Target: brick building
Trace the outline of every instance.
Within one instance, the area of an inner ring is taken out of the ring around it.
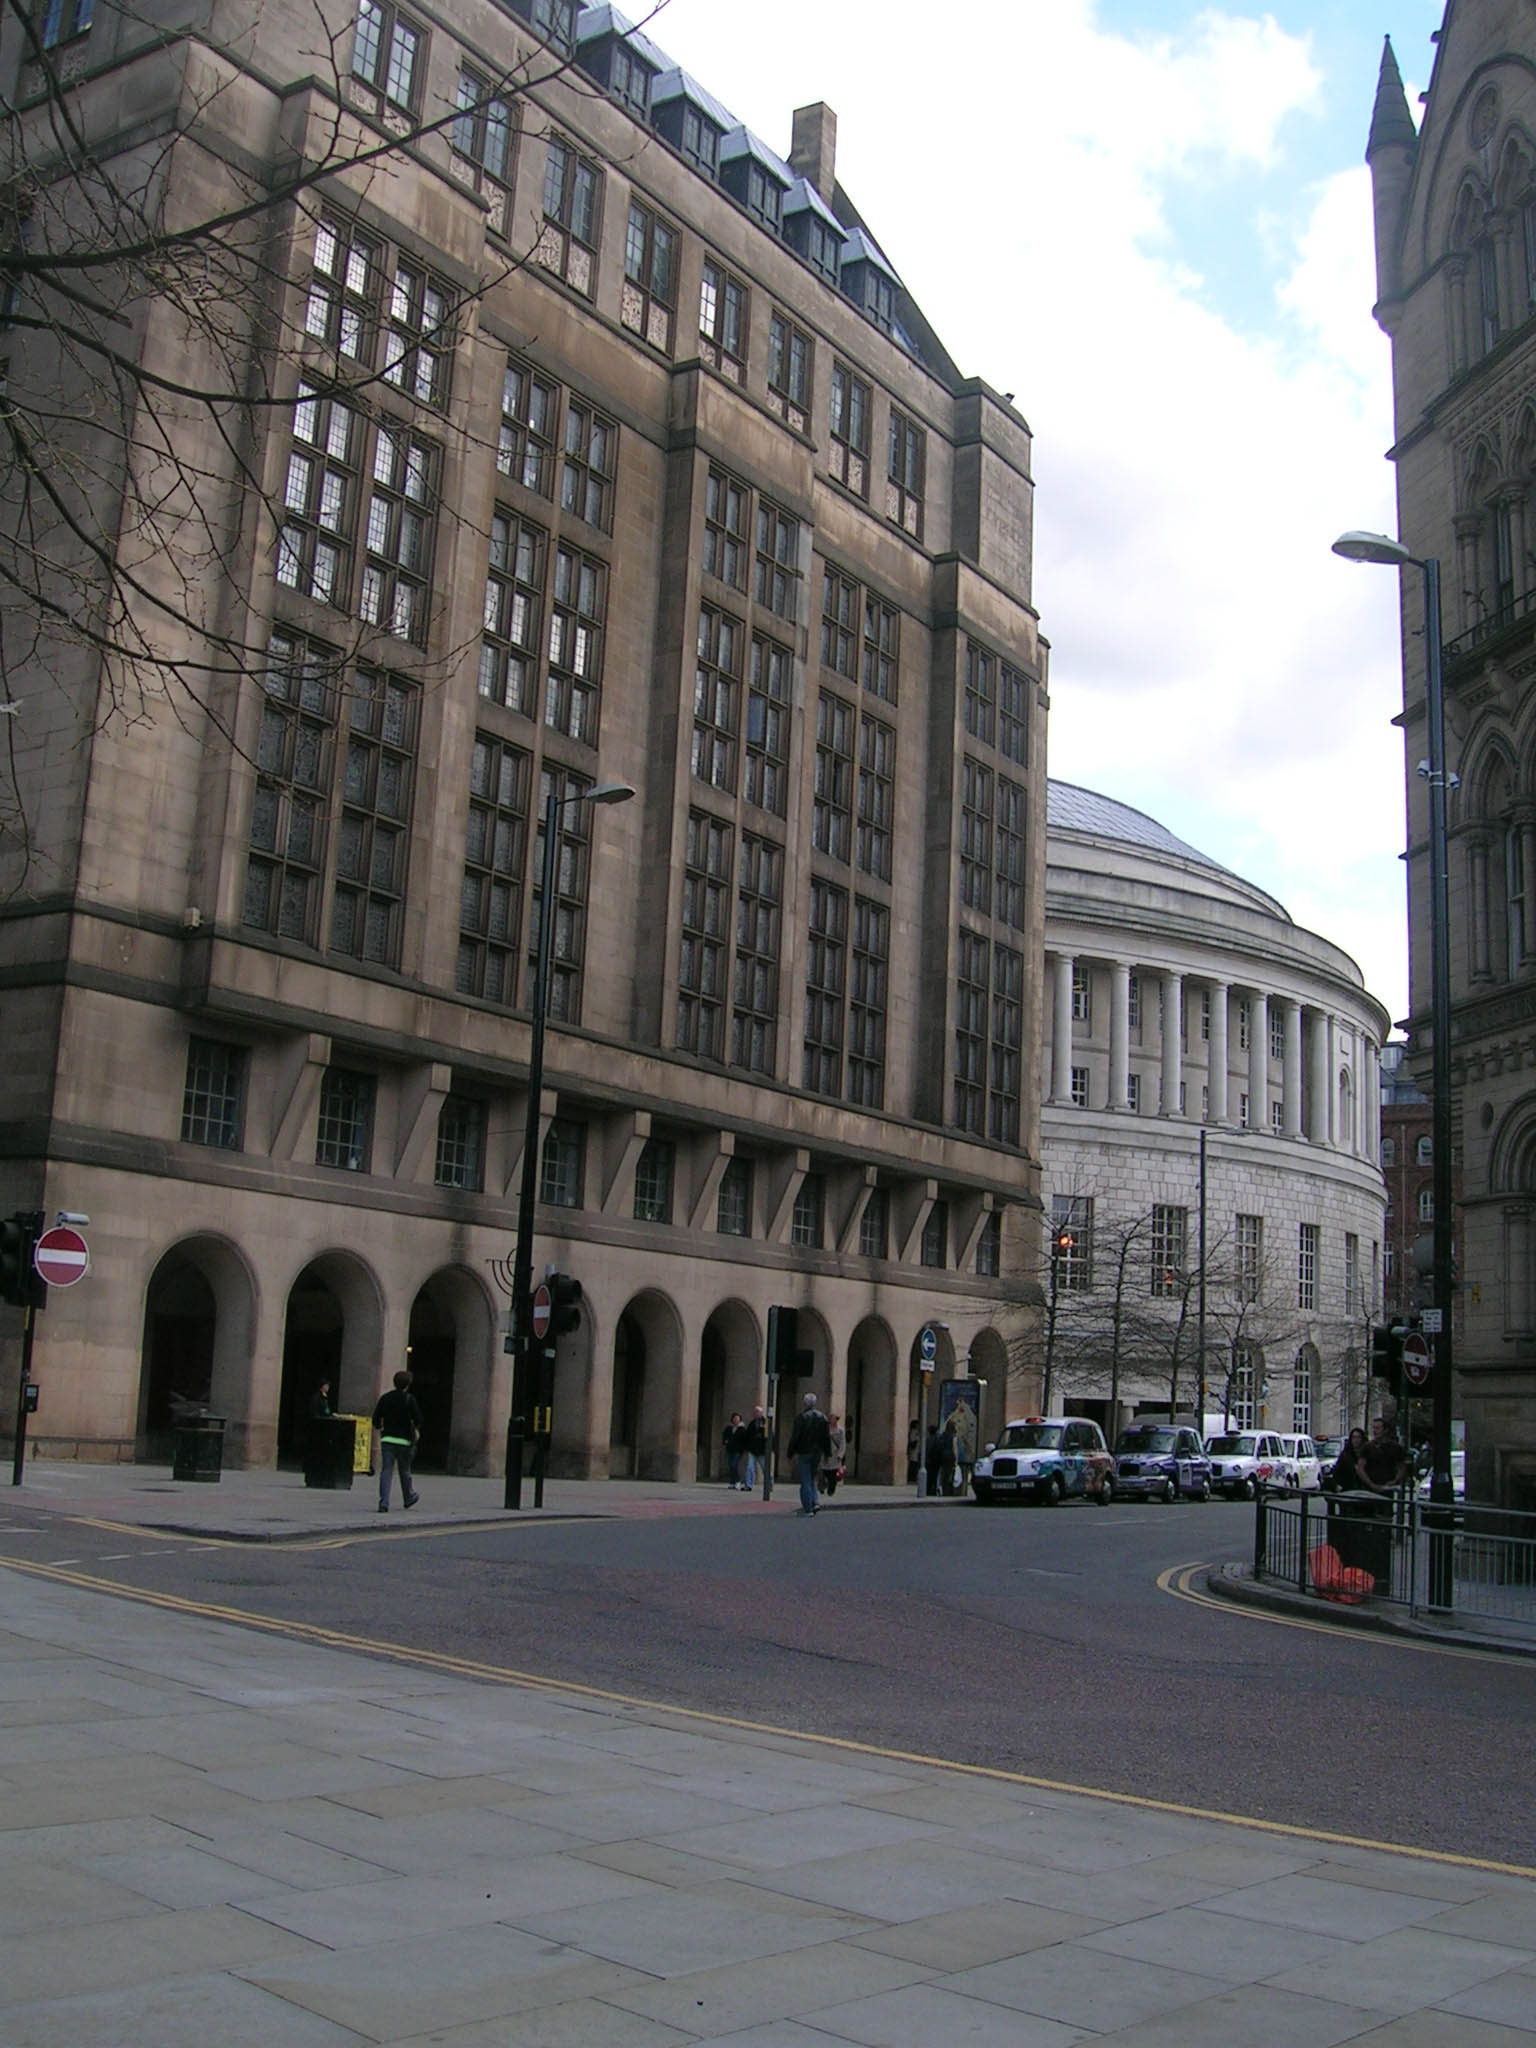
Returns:
[[[711,1469],[723,1415],[759,1397],[768,1305],[794,1302],[821,1392],[850,1418],[850,1467],[868,1481],[901,1476],[921,1330],[941,1324],[940,1375],[971,1362],[1000,1408],[1019,1244],[1036,1236],[1045,656],[1032,605],[1030,431],[1010,402],[956,369],[837,178],[831,110],[803,107],[781,158],[615,11],[549,0],[410,7],[383,0],[50,8],[35,42],[6,25],[0,59],[38,177],[61,96],[98,161],[128,180],[153,136],[171,219],[209,219],[254,189],[289,187],[221,337],[230,389],[270,391],[243,446],[190,405],[173,454],[201,480],[171,547],[109,532],[117,556],[138,554],[146,632],[216,678],[202,696],[118,716],[117,678],[84,638],[7,661],[20,788],[34,793],[29,840],[3,843],[4,1207],[91,1214],[92,1275],[52,1303],[38,1342],[42,1453],[122,1460],[162,1451],[171,1395],[204,1398],[229,1421],[229,1456],[260,1464],[287,1453],[320,1376],[356,1410],[408,1359],[428,1416],[427,1463],[498,1470],[509,1402],[498,1265],[509,1254],[528,1098],[530,956],[545,800],[562,796],[535,1262],[580,1279],[585,1310],[558,1352],[555,1469],[682,1478]],[[121,330],[137,361],[178,386],[208,372],[174,306],[149,295]],[[205,576],[207,614],[189,622],[184,572],[204,519],[232,535]],[[56,372],[18,329],[12,391]],[[230,633],[266,652],[248,673],[219,660]],[[635,798],[599,809],[582,793],[616,780]],[[13,1389],[19,1316],[0,1310]],[[129,468],[172,460],[129,439]]]

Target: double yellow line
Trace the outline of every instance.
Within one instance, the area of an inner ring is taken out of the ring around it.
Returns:
[[[1224,1824],[1318,1845],[1371,1851],[1501,1875],[1536,1879],[1536,1867],[1434,1850],[986,1766],[687,1707],[419,1647],[407,1647],[311,1623],[274,1619],[248,1610],[135,1588],[68,1568],[0,1556],[0,1567],[88,1592],[132,1601],[163,1611],[220,1622],[319,1647],[384,1658],[443,1675],[576,1699],[760,1737],[804,1743],[859,1757],[940,1770],[974,1779],[1179,1817]],[[1237,1610],[1191,1590],[1189,1580],[1209,1567],[1190,1564],[1158,1575],[1160,1589],[1229,1614]],[[1288,1626],[1323,1626],[1265,1615]],[[1403,1648],[1436,1649],[1441,1646],[1400,1643]]]

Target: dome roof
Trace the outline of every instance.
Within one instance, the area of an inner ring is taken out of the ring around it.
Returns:
[[[1178,837],[1143,812],[1101,794],[1057,780],[1048,781],[1047,823],[1050,830],[1074,831],[1124,842],[1195,861],[1225,874],[1230,871]]]

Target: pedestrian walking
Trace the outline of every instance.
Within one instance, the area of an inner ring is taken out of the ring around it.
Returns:
[[[828,1415],[829,1449],[823,1458],[820,1474],[821,1491],[830,1498],[835,1492],[838,1482],[844,1475],[846,1447],[846,1433],[837,1414]]]
[[[952,1497],[956,1490],[957,1446],[955,1422],[952,1416],[946,1423],[941,1436],[941,1481],[940,1490],[945,1497]]]
[[[726,1461],[728,1490],[736,1490],[740,1477],[741,1445],[739,1440],[743,1425],[740,1411],[733,1411],[728,1422],[722,1431],[721,1442]]]
[[[930,1497],[936,1497],[941,1487],[944,1453],[943,1438],[938,1426],[936,1422],[930,1426],[923,1448],[923,1462],[926,1494]]]
[[[792,1426],[787,1448],[796,1465],[801,1505],[798,1513],[813,1517],[817,1511],[817,1485],[820,1468],[830,1449],[830,1427],[826,1415],[818,1408],[814,1392],[808,1392]]]
[[[412,1378],[408,1371],[395,1372],[392,1388],[380,1396],[371,1419],[379,1434],[381,1451],[378,1513],[388,1512],[393,1471],[398,1467],[404,1508],[416,1506],[419,1496],[412,1485],[412,1457],[424,1423],[421,1408],[411,1392]]]
[[[766,1459],[768,1449],[765,1410],[761,1405],[754,1407],[750,1420],[745,1424],[743,1433],[744,1443],[742,1458],[743,1474],[743,1490],[750,1492],[755,1490],[759,1462]]]
[[[914,1416],[909,1423],[906,1456],[907,1460],[906,1481],[909,1486],[915,1486],[920,1460],[922,1446],[920,1423]]]

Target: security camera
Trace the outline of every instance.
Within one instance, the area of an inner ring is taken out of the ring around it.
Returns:
[[[60,1210],[56,1215],[56,1226],[89,1226],[91,1218],[86,1213]]]

